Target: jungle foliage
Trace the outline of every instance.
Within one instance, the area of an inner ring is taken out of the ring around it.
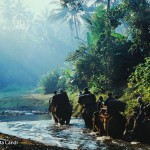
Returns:
[[[131,95],[136,96],[138,94],[144,97],[146,101],[147,99],[148,101],[150,94],[150,57],[146,57],[148,58],[145,58],[145,62],[138,65],[135,70],[130,76],[128,82],[128,89],[127,93]]]
[[[127,83],[131,85],[137,90],[141,91],[141,95],[145,92],[140,90],[146,88],[148,81],[145,79],[148,78],[148,73],[144,72],[144,65],[149,65],[150,45],[150,33],[149,31],[150,23],[149,19],[150,15],[150,6],[148,1],[144,0],[125,0],[119,1],[113,5],[111,1],[107,1],[106,3],[99,2],[99,5],[95,5],[95,8],[93,13],[87,15],[85,9],[81,9],[84,5],[84,1],[61,1],[61,2],[65,7],[78,5],[80,6],[80,10],[84,11],[82,18],[88,27],[87,38],[87,42],[81,42],[77,49],[73,52],[69,53],[68,57],[66,59],[73,67],[73,71],[72,76],[68,76],[69,80],[68,82],[64,81],[64,85],[66,83],[78,88],[78,89],[82,89],[83,87],[88,86],[96,93],[97,92],[105,93],[107,91],[122,91],[127,87]],[[140,80],[136,80],[137,84],[133,84],[135,80],[137,75],[144,79]],[[146,58],[146,63],[142,65],[141,63],[143,63]],[[120,31],[121,27],[125,32]]]
[[[127,4],[124,0],[123,2],[115,7],[111,7],[108,11],[104,5],[100,5],[95,11],[91,18],[85,18],[89,28],[89,32],[87,34],[87,43],[82,43],[76,51],[69,54],[66,60],[73,63],[76,69],[76,73],[79,77],[80,82],[85,84],[85,83],[91,87],[96,91],[103,92],[111,90],[119,89],[127,85],[127,80],[129,76],[134,69],[135,66],[144,61],[145,57],[149,56],[149,41],[148,43],[150,37],[149,32],[149,23],[145,17],[150,15],[145,11],[149,8],[149,4],[142,1],[138,1],[136,5],[136,10],[134,6],[136,1],[128,1]],[[127,34],[122,34],[115,31],[122,24],[126,25],[128,29],[125,29]]]
[[[48,94],[54,92],[52,91],[57,89],[57,84],[59,77],[59,72],[55,70],[54,70],[50,72],[49,72],[45,75],[44,75],[40,81],[40,84],[43,88],[45,94]]]

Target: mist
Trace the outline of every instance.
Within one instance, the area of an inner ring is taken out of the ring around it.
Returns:
[[[41,76],[45,74],[53,69],[59,69],[64,67],[65,58],[69,52],[75,50],[77,47],[77,42],[74,36],[72,36],[68,25],[67,21],[55,21],[55,19],[51,13],[55,6],[50,4],[51,1],[47,0],[41,1],[43,0],[0,0],[0,27],[1,25],[0,32],[0,89],[13,85],[24,86],[36,85]]]

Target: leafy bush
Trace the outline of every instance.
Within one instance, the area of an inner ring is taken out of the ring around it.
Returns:
[[[52,92],[52,91],[57,89],[57,86],[59,78],[59,72],[55,70],[54,70],[50,72],[49,72],[45,75],[43,76],[40,82],[40,84],[43,88],[44,92],[44,94],[48,94]]]
[[[144,96],[146,100],[147,99],[148,99],[150,95],[150,57],[148,57],[145,59],[145,63],[140,64],[137,66],[135,70],[131,75],[129,79],[128,85],[128,89],[129,93],[131,90],[133,94],[136,95],[138,94]]]

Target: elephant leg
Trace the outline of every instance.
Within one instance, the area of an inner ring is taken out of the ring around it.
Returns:
[[[55,123],[58,123],[59,121],[57,117],[53,114],[52,115],[52,116],[54,120]]]
[[[107,125],[107,135],[113,137],[111,138],[115,138],[122,139],[123,137],[123,133],[125,129],[125,123],[126,122],[122,121],[122,117],[121,119],[116,117],[112,117],[112,118],[108,120]]]
[[[97,113],[96,111],[93,115],[93,131],[99,131],[99,135],[102,136],[106,135],[106,131],[105,130],[103,121],[100,119],[98,111]]]
[[[93,119],[92,121],[93,117],[93,114],[89,113],[85,110],[82,112],[82,118],[84,119],[85,125],[86,127],[92,129],[93,125]]]
[[[107,134],[106,133],[106,129],[105,131],[104,126],[102,122],[100,120],[99,129],[99,135],[102,136],[106,136]]]
[[[59,118],[59,123],[62,125],[66,124],[65,123],[65,121],[62,117],[60,120]]]
[[[72,113],[72,109],[70,113],[69,111],[66,118],[66,124],[69,125],[71,119]]]
[[[98,112],[94,112],[92,120],[93,122],[93,131],[95,132],[99,131],[100,118],[99,117],[99,112],[97,111]]]
[[[92,129],[93,128],[93,124],[92,117],[90,118],[91,117],[88,117],[84,118],[84,120],[86,127]]]

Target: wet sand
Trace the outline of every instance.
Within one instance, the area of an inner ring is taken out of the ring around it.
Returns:
[[[54,146],[48,145],[42,143],[27,139],[19,138],[15,136],[11,136],[11,135],[0,133],[0,150],[70,150],[67,148],[58,147]]]

